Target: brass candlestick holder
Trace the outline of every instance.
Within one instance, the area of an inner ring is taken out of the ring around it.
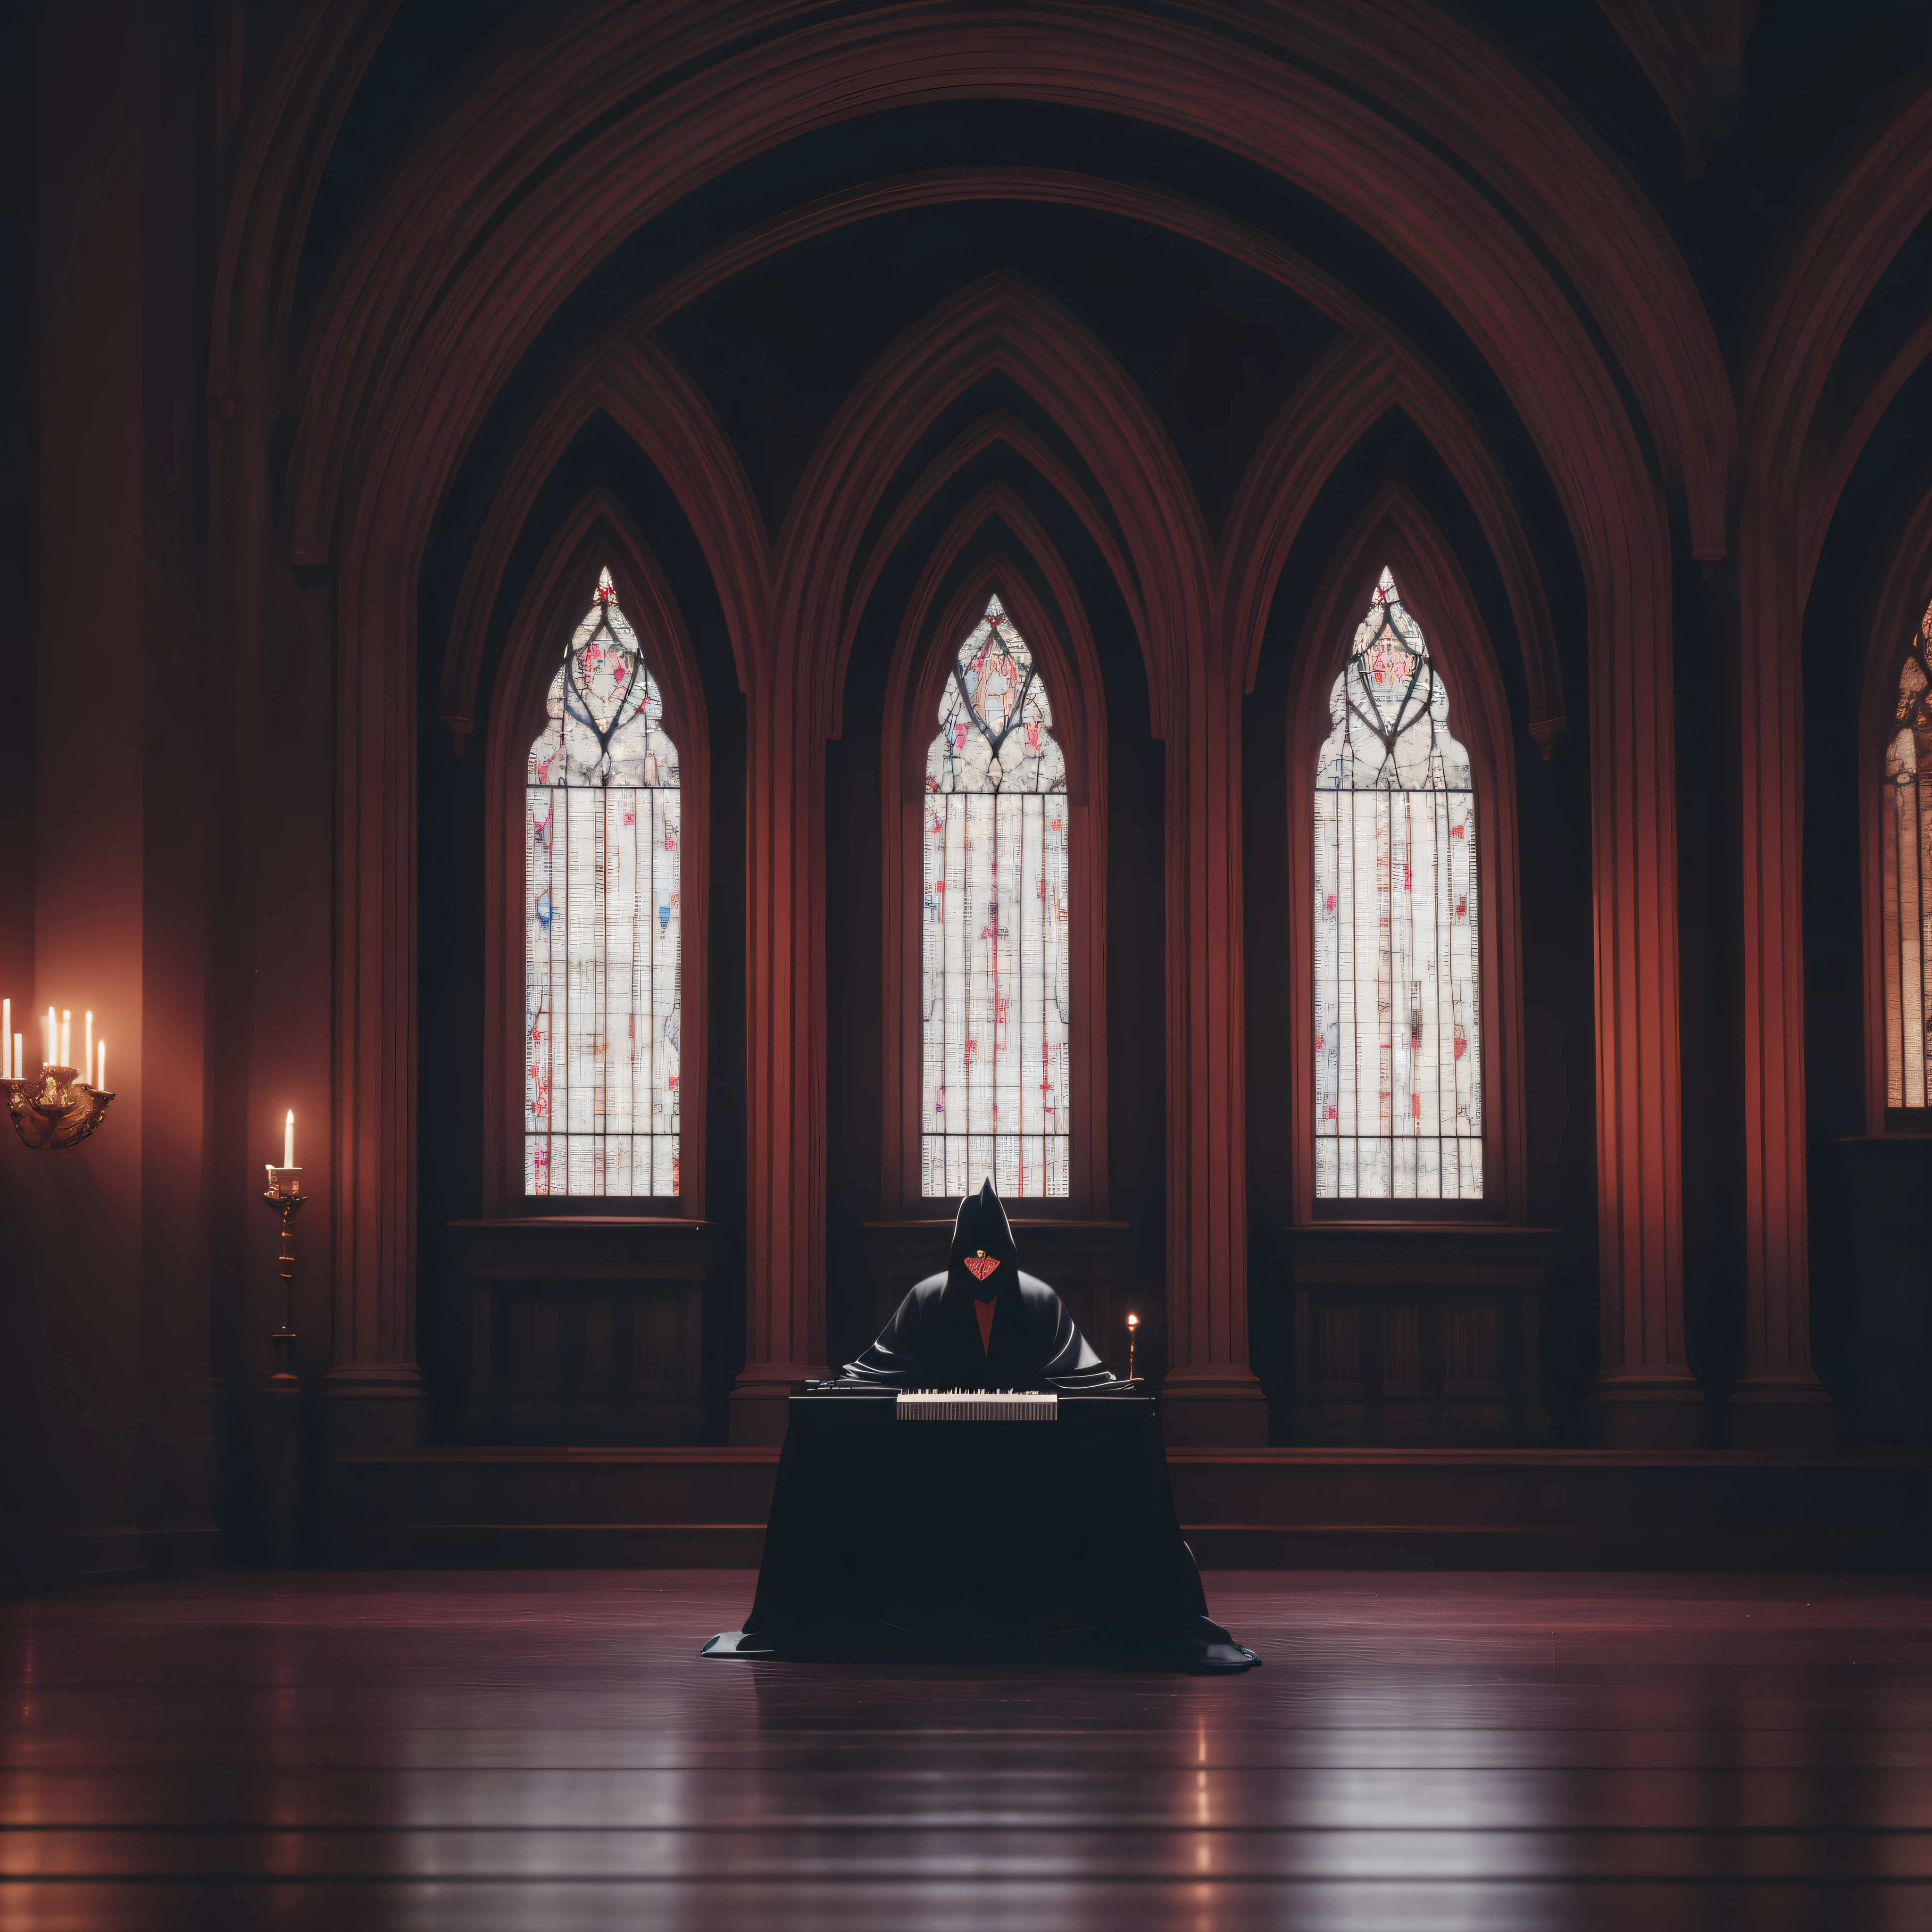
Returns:
[[[44,1065],[39,1079],[9,1078],[3,1082],[14,1130],[23,1144],[34,1150],[57,1150],[78,1144],[97,1130],[115,1096],[111,1091],[96,1090],[74,1067]]]
[[[307,1198],[301,1192],[302,1168],[268,1166],[266,1168],[269,1184],[262,1198],[281,1216],[282,1247],[278,1267],[285,1288],[282,1326],[270,1336],[278,1351],[278,1370],[270,1379],[270,1388],[295,1388],[298,1381],[290,1369],[290,1352],[298,1336],[292,1326],[292,1284],[296,1268],[292,1244],[292,1221]]]
[[[1130,1349],[1128,1380],[1130,1383],[1135,1379],[1134,1362],[1135,1345],[1139,1320],[1137,1314],[1130,1313],[1126,1318]]]

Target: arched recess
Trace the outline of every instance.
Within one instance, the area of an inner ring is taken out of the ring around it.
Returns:
[[[1241,1100],[1238,994],[1229,993],[1228,934],[1239,932],[1227,830],[1232,784],[1211,617],[1208,541],[1198,503],[1166,430],[1106,348],[1061,307],[1010,275],[993,275],[942,304],[880,358],[840,409],[802,479],[779,549],[773,604],[796,623],[799,651],[785,685],[794,715],[798,762],[813,761],[830,721],[845,592],[879,504],[929,423],[985,374],[1000,372],[1052,416],[1105,494],[1136,588],[1153,731],[1164,742],[1166,1230],[1171,1411],[1192,1378],[1207,1408],[1233,1405],[1244,1439],[1258,1439],[1266,1426],[1260,1390],[1246,1360],[1244,1180],[1239,1160]],[[823,1052],[823,994],[808,1010],[814,1052]],[[823,861],[817,838],[794,863],[794,877]],[[814,820],[801,813],[786,830],[791,839]]]
[[[498,331],[496,350],[463,374],[473,394],[492,394],[546,305],[530,298],[570,258],[580,267],[699,180],[767,144],[776,121],[791,135],[874,105],[884,76],[896,99],[1031,98],[1136,115],[1252,157],[1299,182],[1418,266],[1479,341],[1541,308],[1555,347],[1576,332],[1533,292],[1547,280],[1456,259],[1475,233],[1527,268],[1527,242],[1512,246],[1490,200],[1390,119],[1362,141],[1360,103],[1321,77],[1342,46],[1350,68],[1384,76],[1377,98],[1405,100],[1534,225],[1541,244],[1561,258],[1617,347],[1657,436],[1684,476],[1700,554],[1721,552],[1720,514],[1732,426],[1720,356],[1684,266],[1642,199],[1512,59],[1428,8],[1390,0],[1373,24],[1342,6],[1318,22],[1290,15],[1228,35],[1213,8],[1162,21],[1036,2],[956,22],[910,5],[873,9],[862,34],[842,22],[813,22],[761,40],[730,16],[736,51],[706,64],[727,31],[722,20],[655,38],[638,34],[629,16],[548,40],[492,78],[502,94],[470,102],[436,157],[452,206],[397,196],[371,230],[366,256],[381,278],[338,278],[344,341],[316,350],[314,424],[335,423],[341,394],[366,394],[386,347],[373,317],[394,312],[416,262],[434,254],[470,266],[430,278],[466,310],[472,290],[504,284],[497,256],[524,263],[527,280],[514,298],[527,320]],[[490,218],[462,183],[488,181],[492,199],[524,190],[493,169],[465,175],[458,149],[482,138],[521,148],[536,190],[478,247]],[[1586,208],[1598,232],[1619,235],[1615,270],[1575,241]],[[319,499],[301,490],[296,506],[298,548],[310,550]],[[319,482],[338,466],[320,451],[297,465]],[[1286,58],[1257,62],[1248,37],[1260,31]],[[556,169],[548,157],[560,144],[578,145],[581,165]],[[1519,130],[1514,152],[1495,139],[1502,124]],[[647,104],[624,120],[610,113],[624,100]]]
[[[1144,626],[1138,599],[1138,580],[1116,540],[1114,529],[1057,454],[1030,427],[1006,410],[993,410],[968,426],[906,490],[872,544],[848,601],[839,647],[832,736],[842,736],[844,674],[858,629],[881,574],[916,519],[964,466],[995,444],[1003,446],[1036,471],[1073,512],[1102,556],[1138,630]],[[1008,486],[995,485],[1004,492],[998,501],[1016,517],[1030,527],[1031,513]],[[982,492],[988,508],[994,500]]]
[[[1811,1365],[1807,1112],[1804,1058],[1802,623],[1811,580],[1836,499],[1878,416],[1866,406],[1822,452],[1816,446],[1820,402],[1852,326],[1905,240],[1932,212],[1932,94],[1919,86],[1860,144],[1798,237],[1769,295],[1742,385],[1737,597],[1741,657],[1754,668],[1739,702],[1742,810],[1745,1319],[1744,1365],[1728,1406],[1731,1440],[1745,1448],[1832,1440],[1832,1412]],[[1867,394],[1871,400],[1904,379],[1897,356]],[[1932,337],[1920,331],[1900,353],[1932,349]]]
[[[892,1212],[917,1216],[935,1211],[920,1189],[920,1124],[922,778],[942,692],[958,646],[997,595],[1030,646],[1046,684],[1068,771],[1072,1153],[1070,1193],[1064,1202],[1029,1198],[1024,1212],[1104,1217],[1107,1206],[1106,962],[1106,716],[1098,662],[1084,608],[1064,563],[1030,518],[1008,524],[1034,568],[1030,574],[1000,549],[991,549],[958,578],[961,556],[1006,507],[997,500],[968,506],[926,566],[901,622],[888,671],[881,751],[884,1132],[881,1197]]]
[[[1404,484],[1392,478],[1373,497],[1339,542],[1304,623],[1289,694],[1288,746],[1292,1025],[1290,1029],[1292,1212],[1298,1224],[1316,1220],[1314,1168],[1315,1066],[1312,802],[1317,754],[1330,728],[1328,695],[1383,568],[1390,569],[1405,604],[1419,623],[1452,698],[1451,727],[1468,750],[1475,795],[1479,879],[1486,881],[1487,903],[1478,926],[1484,1023],[1480,1029],[1484,1106],[1484,1219],[1521,1223],[1528,1214],[1515,770],[1508,703],[1490,640],[1459,561],[1432,519]],[[1363,1202],[1354,1219],[1378,1219],[1375,1204]]]
[[[709,730],[701,683],[678,605],[656,557],[621,505],[601,488],[589,494],[561,525],[544,551],[514,614],[492,689],[486,740],[484,1205],[490,1216],[632,1210],[612,1198],[552,1196],[542,1203],[525,1197],[522,1174],[524,925],[521,829],[528,747],[544,722],[544,697],[568,640],[596,593],[600,569],[608,568],[663,700],[664,727],[679,752],[681,803],[680,995],[686,1046],[680,1052],[681,1190],[675,1202],[661,1200],[651,1211],[688,1221],[704,1216],[708,1042],[710,818]]]
[[[1883,942],[1885,893],[1882,773],[1904,652],[1932,603],[1932,491],[1913,507],[1870,607],[1861,678],[1858,758],[1861,895],[1864,946],[1866,1132],[1877,1138],[1892,1129],[1923,1132],[1923,1125],[1902,1120],[1888,1110],[1887,1000]]]
[[[748,656],[761,629],[770,545],[747,478],[716,415],[674,355],[652,338],[603,345],[556,391],[519,447],[485,514],[458,588],[440,688],[440,714],[460,752],[473,725],[477,688],[490,618],[509,556],[541,490],[571,442],[598,413],[609,416],[659,469],[682,502],[701,505],[706,514],[694,520],[724,608],[740,689],[746,686]]]
[[[1660,491],[1602,348],[1534,243],[1456,161],[1387,118],[1365,130],[1360,99],[1222,32],[1209,13],[1154,20],[1039,4],[962,20],[913,7],[820,20],[760,41],[745,15],[686,19],[655,38],[613,15],[505,64],[406,168],[332,286],[305,363],[287,506],[296,561],[337,566],[339,607],[337,1277],[346,1361],[392,1364],[408,1338],[412,1276],[409,965],[413,939],[390,909],[411,902],[414,584],[429,521],[488,404],[557,305],[622,237],[735,161],[885,102],[1014,97],[1117,113],[1174,128],[1281,174],[1361,227],[1438,297],[1496,374],[1540,449],[1576,536],[1589,598],[1598,932],[1598,1148],[1606,1400],[1645,1410],[1694,1399],[1681,1362],[1659,1352],[1682,1292],[1668,553]],[[1170,1136],[1169,1282],[1188,1314],[1173,1337],[1178,1360],[1245,1368],[1240,1138],[1244,1106],[1232,1043],[1239,1004],[1237,800],[1227,749],[1238,707],[1206,598],[1148,597],[1148,633],[1175,674],[1155,680],[1158,703],[1185,691],[1168,730],[1170,933],[1190,935],[1169,977],[1168,1094],[1184,1131]],[[748,1051],[772,1076],[754,1102],[748,1345],[778,1380],[808,1360],[823,1328],[816,1011],[823,992],[811,861],[818,752],[796,719],[821,716],[827,677],[796,656],[821,646],[790,611],[765,626],[757,678],[775,696],[750,716],[751,945],[766,988]],[[1429,10],[1391,0],[1394,39],[1361,53],[1383,73],[1426,41],[1432,56],[1404,70],[1450,151],[1482,152],[1481,122],[1530,130],[1518,164],[1540,170],[1580,208],[1620,191],[1584,142],[1474,36],[1448,50],[1470,88],[1449,108],[1430,101],[1449,26]],[[1678,357],[1684,339],[1652,298],[1671,272],[1639,232],[1614,274],[1589,284],[1652,313],[1606,332],[1636,359]],[[1345,9],[1316,31],[1282,16],[1313,68],[1364,29]],[[1720,408],[1723,392],[1694,358],[1670,379],[1694,411]],[[1658,438],[1682,460],[1702,432],[1672,413]],[[518,154],[522,175],[478,164],[485,150]],[[1534,226],[1546,226],[1547,190],[1532,194]],[[1640,396],[1657,393],[1655,369],[1632,375]],[[1598,227],[1629,227],[1611,206]]]
[[[1406,413],[1436,448],[1468,501],[1487,541],[1511,608],[1530,710],[1529,730],[1548,758],[1566,726],[1562,675],[1544,586],[1514,493],[1488,440],[1461,401],[1420,358],[1367,335],[1346,339],[1316,364],[1277,416],[1251,460],[1232,507],[1222,556],[1221,621],[1237,662],[1244,667],[1244,688],[1252,693],[1270,608],[1282,569],[1310,510],[1336,467],[1378,419],[1393,408]]]
[[[1098,480],[1125,541],[1114,553],[1131,574],[1120,586],[1130,608],[1144,612],[1141,642],[1160,736],[1185,638],[1203,614],[1208,543],[1197,502],[1167,433],[1124,370],[1091,331],[1058,302],[1011,274],[992,274],[943,303],[882,355],[842,406],[803,476],[779,542],[773,578],[775,605],[795,616],[799,638],[813,658],[812,684],[825,728],[830,730],[844,663],[835,652],[848,637],[847,590],[857,577],[860,544],[884,495],[928,425],[952,401],[989,373],[1004,374],[1049,413]]]

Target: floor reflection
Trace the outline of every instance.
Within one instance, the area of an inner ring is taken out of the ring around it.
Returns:
[[[70,1593],[0,1609],[8,1721],[0,1778],[0,1923],[117,1926],[173,1922],[538,1928],[629,1921],[688,1926],[1317,1927],[1915,1925],[1932,1882],[1932,1594],[1919,1580],[1253,1575],[1210,1578],[1213,1601],[1269,1660],[1263,1671],[1231,1681],[1040,1670],[700,1663],[697,1646],[743,1607],[742,1576],[638,1574],[232,1577]]]

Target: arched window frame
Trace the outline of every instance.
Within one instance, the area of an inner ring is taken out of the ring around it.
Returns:
[[[922,1195],[920,1154],[924,778],[942,695],[961,643],[981,620],[989,597],[997,595],[1027,644],[1046,687],[1067,772],[1070,924],[1070,1193],[1063,1198],[1029,1196],[1012,1205],[1020,1218],[1082,1219],[1106,1214],[1105,716],[1098,662],[1083,608],[1062,566],[1044,543],[1036,543],[1037,580],[998,552],[983,559],[949,591],[943,587],[957,559],[944,550],[928,565],[909,603],[895,646],[886,694],[882,759],[884,1112],[882,1199],[886,1214],[922,1220],[947,1214],[944,1198]]]
[[[1432,520],[1405,488],[1393,484],[1380,493],[1340,544],[1313,599],[1300,640],[1288,710],[1291,988],[1292,1196],[1296,1223],[1400,1222],[1430,1220],[1522,1222],[1527,1220],[1515,761],[1507,698],[1489,635],[1460,565]],[[1320,751],[1332,728],[1329,696],[1384,567],[1421,629],[1450,700],[1450,728],[1468,752],[1474,794],[1479,879],[1487,883],[1479,926],[1485,1195],[1480,1201],[1390,1202],[1360,1198],[1317,1202],[1315,1190],[1314,916],[1313,794]]]
[[[548,547],[514,613],[492,689],[486,752],[484,1213],[493,1218],[703,1218],[708,1032],[709,735],[701,682],[677,604],[655,556],[620,506],[600,490],[579,506]],[[546,697],[566,646],[594,600],[601,571],[608,568],[662,697],[664,728],[678,751],[680,793],[680,981],[682,1034],[679,1072],[680,1193],[676,1196],[526,1196],[523,1173],[524,903],[523,823],[529,748],[547,720]]]
[[[1859,731],[1859,815],[1862,923],[1864,929],[1866,1132],[1874,1138],[1890,1134],[1923,1135],[1932,1128],[1932,1107],[1916,1109],[1889,1106],[1883,910],[1885,772],[1887,750],[1894,729],[1891,721],[1904,658],[1932,602],[1932,493],[1928,493],[1910,515],[1870,608],[1861,692]]]

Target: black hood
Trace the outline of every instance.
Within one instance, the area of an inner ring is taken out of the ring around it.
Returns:
[[[977,1194],[964,1196],[958,1211],[948,1265],[948,1288],[962,1288],[980,1299],[988,1299],[1014,1282],[1017,1272],[1016,1248],[1007,1215],[988,1176]],[[968,1260],[977,1262],[981,1256],[998,1264],[992,1269],[968,1267]]]

